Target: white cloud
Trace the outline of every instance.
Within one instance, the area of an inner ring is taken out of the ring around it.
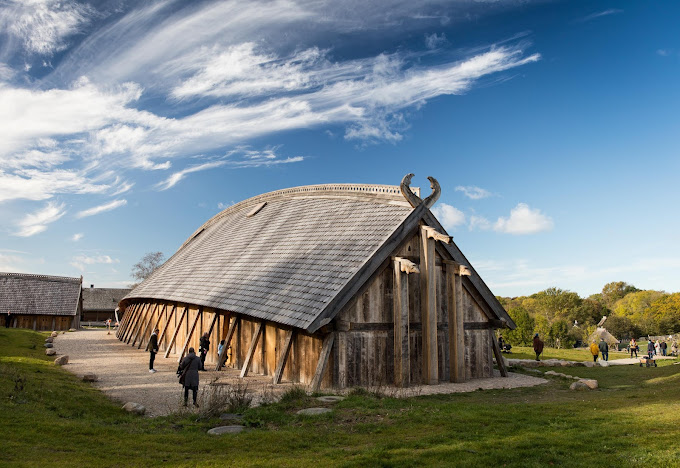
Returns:
[[[443,32],[440,36],[436,33],[429,35],[425,34],[425,44],[428,49],[435,49],[440,46],[446,43],[446,36]]]
[[[544,231],[548,231],[552,229],[554,224],[551,218],[543,214],[537,209],[531,209],[526,203],[519,203],[516,207],[512,209],[509,218],[499,217],[493,227],[495,231],[517,235],[526,234],[532,234]]]
[[[71,239],[73,242],[77,242],[83,238],[84,236],[84,234],[82,233],[75,233],[71,238]]]
[[[29,237],[44,231],[47,229],[47,225],[56,221],[62,217],[66,212],[63,204],[57,204],[53,202],[48,202],[43,208],[33,213],[26,215],[18,224],[19,230],[14,234],[23,237]]]
[[[457,191],[463,192],[464,195],[469,198],[475,200],[486,198],[491,196],[491,192],[479,187],[475,186],[458,186],[454,189]]]
[[[48,171],[42,171],[35,169],[28,169],[17,171],[13,174],[8,173],[0,169],[0,202],[16,199],[43,200],[51,198],[56,193],[72,193],[77,194],[100,193],[106,190],[109,186],[92,184],[81,172],[71,170],[59,169]]]
[[[119,259],[114,259],[107,255],[99,255],[93,256],[79,255],[72,258],[74,259],[69,264],[81,271],[85,271],[86,265],[103,264],[111,264],[120,263]]]
[[[126,181],[121,182],[117,179],[114,184],[111,185],[116,189],[109,195],[114,196],[116,196],[129,191],[134,185],[134,183],[128,182],[124,182]]]
[[[483,230],[488,230],[492,228],[492,223],[486,218],[482,216],[476,215],[470,215],[468,226],[471,231],[476,229]]]
[[[659,55],[665,57],[670,55],[672,54],[672,50],[670,49],[659,49],[656,51],[657,55]]]
[[[168,178],[160,182],[155,186],[157,190],[163,191],[171,188],[183,179],[184,179],[187,174],[223,166],[228,162],[223,160],[221,161],[211,162],[193,166],[171,174]]]
[[[7,0],[0,8],[0,30],[12,37],[19,39],[23,44],[25,49],[29,52],[48,55],[65,48],[65,39],[78,32],[88,22],[93,10],[86,5],[75,2],[60,0]]]
[[[447,231],[453,231],[456,227],[465,223],[465,216],[463,212],[452,206],[445,203],[440,203],[431,210]]]
[[[615,14],[623,13],[623,10],[614,8],[596,12],[579,19],[578,22],[585,22],[593,20],[598,18]]]
[[[123,199],[118,199],[105,204],[100,205],[78,212],[76,215],[77,218],[82,218],[91,216],[99,214],[105,212],[110,211],[123,206],[127,205],[127,200]]]

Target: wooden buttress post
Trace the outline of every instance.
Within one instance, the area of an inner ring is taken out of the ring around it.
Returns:
[[[158,309],[159,304],[157,302],[149,315],[146,325],[144,326],[142,334],[140,335],[139,346],[138,344],[138,349],[140,349],[145,337],[147,332],[151,326],[155,314]],[[147,344],[147,349],[148,347],[148,342]],[[151,333],[153,330],[152,328]],[[146,347],[145,350],[146,352]]]
[[[254,334],[244,363],[241,370],[240,377],[243,378],[247,376],[252,359],[258,342],[261,334],[264,322],[260,321],[257,326],[256,330]]]
[[[402,259],[394,257],[393,264],[394,273],[393,294],[394,336],[394,384],[399,387],[408,387],[410,383],[410,356],[409,333],[410,329],[409,320],[408,271],[402,271]]]
[[[422,383],[432,385],[438,384],[439,380],[438,375],[437,317],[436,296],[435,255],[435,239],[428,237],[428,226],[421,226],[420,233],[421,240],[420,245],[420,293],[422,336]]]
[[[318,362],[314,376],[310,385],[312,393],[318,391],[321,385],[322,379],[328,364],[335,337],[335,333],[331,331],[324,339]]]
[[[224,364],[227,351],[230,345],[231,340],[237,327],[237,323],[241,317],[235,316],[232,322],[231,322],[225,339],[225,343],[221,353],[218,357],[218,362],[215,370],[217,371],[221,370],[221,369]]]
[[[169,315],[167,316],[165,324],[163,329],[161,333],[158,338],[159,346],[159,348],[162,344],[162,341],[165,335],[171,320],[177,307],[177,304],[175,303]]]
[[[141,340],[141,334],[142,330],[146,327],[152,308],[152,303],[148,303],[146,310],[142,316],[139,322],[138,327],[133,337],[131,345],[134,347],[138,338]]]
[[[453,261],[445,260],[446,272],[447,302],[449,345],[449,370],[451,382],[460,383],[465,381],[464,330],[464,318],[462,302],[462,279],[460,275],[460,265]]]
[[[167,358],[175,342],[178,333],[188,310],[188,306],[185,306],[179,321],[177,324],[173,333],[173,335],[164,355],[164,358]]]
[[[131,333],[127,337],[126,343],[129,345],[134,336],[135,339],[142,322],[143,324],[143,319],[146,314],[148,310],[149,304],[144,303],[141,307],[133,325],[131,329]],[[134,347],[134,342],[132,344]]]
[[[135,303],[134,305],[128,313],[129,316],[124,326],[124,330],[122,332],[120,336],[120,341],[125,341],[129,332],[132,322],[135,318],[138,312],[141,303]]]
[[[284,341],[284,345],[281,351],[273,378],[273,384],[280,384],[283,372],[293,341],[294,333],[294,329],[290,329],[287,333]]]
[[[181,353],[178,361],[181,361],[187,351],[191,339],[197,324],[202,315],[203,310],[203,306],[200,306],[195,319],[191,327],[186,339]]]

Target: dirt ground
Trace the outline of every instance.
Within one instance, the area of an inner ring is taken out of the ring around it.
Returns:
[[[134,402],[144,405],[147,409],[147,416],[159,416],[178,411],[181,407],[183,393],[176,374],[178,363],[175,357],[163,358],[163,353],[157,354],[154,366],[157,373],[148,373],[149,353],[121,342],[117,339],[113,330],[109,336],[106,330],[96,329],[82,329],[76,332],[61,334],[55,339],[54,346],[58,355],[69,355],[69,363],[63,367],[81,378],[85,373],[94,373],[99,377],[94,385],[112,399],[121,403]],[[389,396],[403,397],[434,394],[467,392],[485,389],[512,388],[533,386],[548,382],[543,378],[511,373],[509,378],[498,377],[475,380],[460,384],[446,383],[430,386],[419,386],[402,389],[388,387],[379,389]],[[247,385],[254,398],[254,404],[276,397],[295,384],[271,385],[271,377],[250,374],[244,379],[239,379],[239,370],[224,368],[220,371],[200,372],[199,403],[211,385]]]

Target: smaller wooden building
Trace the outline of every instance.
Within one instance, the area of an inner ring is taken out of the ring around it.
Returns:
[[[8,320],[11,328],[26,328],[36,330],[66,330],[79,327],[82,308],[82,277],[78,278],[18,273],[0,273],[0,310],[1,326],[5,326]]]
[[[123,288],[98,288],[92,287],[83,289],[83,309],[81,318],[83,322],[103,322],[110,318],[115,323],[115,311],[118,307],[118,303],[124,297],[131,292],[131,289]],[[118,319],[122,319],[120,312]]]

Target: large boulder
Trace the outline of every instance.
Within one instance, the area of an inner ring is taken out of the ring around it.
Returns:
[[[583,383],[586,385],[592,390],[597,389],[598,387],[598,381],[594,379],[582,379],[579,381]]]
[[[97,375],[93,373],[87,373],[83,376],[82,380],[85,382],[96,382],[98,379]]]
[[[585,367],[589,367],[590,368],[595,367],[596,363],[591,361],[584,361],[583,364]]]
[[[140,415],[144,415],[146,411],[146,408],[142,405],[138,403],[132,402],[128,402],[121,408],[124,410],[134,414]]]
[[[45,343],[53,343],[53,337],[50,336],[45,339]]]
[[[51,349],[47,349],[46,348],[45,353],[47,356],[51,356],[56,355],[56,350],[52,348]]]
[[[64,355],[56,358],[54,362],[56,366],[57,365],[62,366],[68,363],[69,357],[68,355]]]
[[[570,386],[570,390],[580,391],[589,390],[589,389],[588,385],[587,385],[581,381],[576,381],[578,382],[573,382]]]
[[[601,367],[609,367],[610,365],[611,364],[607,361],[599,360],[598,363]]]
[[[243,431],[245,427],[241,425],[231,425],[229,426],[221,426],[213,428],[207,431],[208,434],[213,435],[231,434],[238,433]]]

